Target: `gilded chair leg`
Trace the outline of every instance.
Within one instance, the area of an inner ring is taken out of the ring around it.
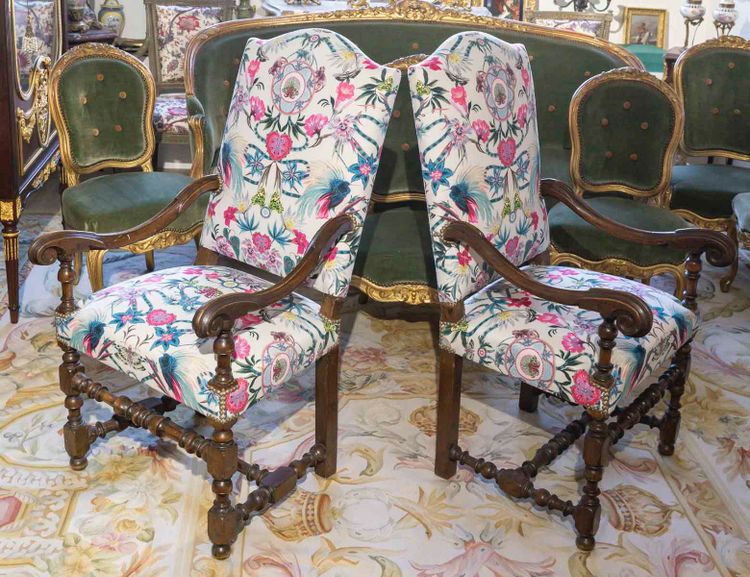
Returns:
[[[208,535],[212,545],[212,555],[218,559],[227,559],[231,553],[231,547],[243,525],[240,513],[236,507],[232,504],[231,495],[233,487],[232,478],[238,467],[238,448],[233,438],[232,428],[234,421],[222,423],[209,419],[214,428],[212,439],[206,450],[206,457],[208,473],[213,477],[212,488],[215,496],[213,504],[208,513]]]
[[[681,396],[683,395],[686,382],[690,372],[691,358],[691,346],[689,342],[681,348],[675,355],[673,361],[682,370],[682,377],[669,387],[670,398],[667,410],[659,428],[659,441],[658,450],[661,455],[670,456],[674,454],[675,444],[679,431],[681,419]]]
[[[92,250],[87,253],[87,267],[88,275],[93,293],[102,289],[104,285],[103,280],[103,261],[107,250]]]
[[[598,530],[601,513],[601,506],[599,500],[600,489],[599,484],[603,476],[605,454],[608,450],[610,438],[606,421],[602,419],[592,419],[587,430],[584,443],[583,456],[585,464],[585,481],[581,498],[575,507],[573,515],[576,529],[578,533],[576,544],[579,549],[585,551],[592,551],[595,545],[595,536]]]
[[[533,413],[537,411],[540,394],[541,396],[541,391],[530,385],[522,381],[521,385],[519,399],[519,407],[523,412]]]
[[[323,477],[328,477],[334,474],[337,468],[338,407],[339,363],[339,350],[338,346],[316,361],[315,424],[315,433],[316,443],[325,446],[326,455],[324,460],[316,464],[315,470],[317,474]]]
[[[728,292],[738,272],[739,264],[739,242],[736,225],[731,225],[727,232],[728,236],[733,240],[737,249],[737,254],[734,261],[731,266],[730,270],[725,277],[720,278],[720,288],[722,292]]]
[[[436,439],[435,473],[445,479],[450,479],[456,472],[458,463],[450,458],[450,449],[458,444],[462,366],[463,358],[441,348],[439,354],[439,374]]]
[[[153,272],[155,269],[155,264],[154,251],[152,250],[145,253],[146,267],[148,272]]]
[[[63,362],[59,368],[59,378],[61,391],[66,395],[64,404],[68,412],[67,421],[64,426],[63,431],[64,445],[69,458],[69,462],[72,469],[78,471],[85,469],[87,465],[87,454],[90,447],[90,440],[88,428],[83,422],[80,411],[83,401],[78,390],[74,387],[72,382],[75,374],[84,369],[79,361],[80,357],[79,352],[72,348],[65,348],[63,354]]]

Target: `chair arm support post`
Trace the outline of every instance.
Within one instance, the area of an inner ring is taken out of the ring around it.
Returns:
[[[455,221],[447,225],[443,230],[443,238],[449,242],[462,242],[474,250],[499,274],[518,287],[540,298],[565,305],[573,306],[600,313],[604,319],[612,319],[617,329],[625,335],[635,337],[645,336],[652,328],[653,318],[650,308],[640,297],[623,291],[601,288],[589,289],[585,291],[562,289],[542,284],[519,269],[502,255],[484,236],[479,229],[468,223]]]
[[[694,312],[698,311],[697,298],[697,291],[702,265],[701,257],[700,253],[690,253],[686,260],[684,274],[685,282],[684,286],[682,303],[685,307]]]
[[[613,366],[611,362],[612,351],[615,345],[615,341],[617,334],[617,329],[614,318],[604,318],[598,330],[599,342],[599,355],[592,378],[599,387],[607,390],[611,389],[615,382],[612,374]]]
[[[235,293],[219,296],[202,305],[195,313],[192,323],[194,331],[199,338],[218,336],[226,322],[232,323],[243,315],[262,309],[288,296],[306,280],[316,269],[335,243],[343,236],[356,228],[351,216],[344,214],[334,218],[321,227],[313,239],[307,252],[290,273],[279,282],[264,290],[254,293]]]
[[[690,253],[705,254],[709,263],[718,267],[725,267],[733,263],[736,257],[736,248],[728,236],[719,232],[694,228],[681,229],[670,232],[656,232],[634,228],[617,222],[597,212],[581,198],[577,196],[567,184],[553,179],[542,179],[541,194],[554,198],[568,206],[575,214],[585,221],[603,231],[625,241],[644,245],[685,250]]]
[[[92,250],[109,250],[121,248],[154,236],[175,220],[202,195],[220,189],[220,180],[215,174],[194,181],[181,190],[171,202],[146,222],[128,230],[116,233],[104,234],[83,231],[67,230],[53,232],[42,235],[33,242],[29,250],[29,259],[33,264],[50,265],[63,254],[71,255]]]

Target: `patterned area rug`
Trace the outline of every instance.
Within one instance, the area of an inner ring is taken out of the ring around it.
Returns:
[[[528,502],[516,503],[501,495],[496,487],[462,471],[449,483],[432,474],[435,426],[436,361],[429,323],[376,319],[363,312],[348,315],[342,361],[339,472],[328,481],[309,474],[294,496],[255,520],[241,535],[228,562],[213,561],[206,535],[206,513],[212,498],[203,464],[143,432],[130,431],[96,442],[84,473],[69,470],[60,432],[65,416],[56,382],[59,357],[49,316],[57,291],[54,268],[35,267],[27,280],[20,325],[0,325],[0,575],[72,577],[538,577],[542,576],[605,577],[748,577],[750,570],[750,278],[746,266],[728,296],[715,290],[720,272],[710,270],[701,286],[705,325],[696,340],[693,371],[686,394],[682,431],[674,458],[658,456],[655,432],[639,427],[614,449],[603,482],[604,511],[596,550],[588,555],[575,550],[572,522],[538,512]],[[535,415],[519,414],[516,388],[477,366],[467,365],[461,427],[463,446],[504,466],[517,466],[577,411],[545,399]],[[285,463],[311,447],[313,428],[313,375],[309,372],[250,409],[237,428],[245,457],[270,467]],[[575,500],[583,469],[579,443],[539,476],[539,485]],[[143,258],[116,254],[105,266],[108,283],[143,271]],[[137,398],[147,392],[112,371],[88,363],[89,372]],[[157,254],[157,267],[184,264],[192,259],[192,246]],[[87,401],[83,412],[103,419],[108,412]],[[192,421],[192,414],[178,410],[175,420]],[[238,482],[237,491],[244,497],[248,487]],[[85,279],[77,290],[88,292]]]

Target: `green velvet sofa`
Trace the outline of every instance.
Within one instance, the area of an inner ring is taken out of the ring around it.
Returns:
[[[445,38],[463,30],[481,30],[509,42],[525,44],[530,56],[535,82],[542,156],[542,177],[559,179],[569,183],[570,137],[568,126],[568,107],[573,93],[586,79],[603,71],[625,66],[642,69],[642,64],[633,54],[618,46],[600,39],[532,24],[472,15],[468,12],[435,8],[432,4],[418,0],[405,0],[385,7],[220,23],[199,33],[189,45],[186,57],[186,92],[194,155],[193,176],[197,177],[213,171],[242,51],[249,37],[268,38],[302,27],[328,28],[347,36],[372,58],[382,64],[401,60],[402,68],[437,48]],[[383,302],[430,303],[437,299],[420,164],[408,88],[404,74],[386,139],[373,194],[373,203],[367,220],[352,284],[373,299]]]

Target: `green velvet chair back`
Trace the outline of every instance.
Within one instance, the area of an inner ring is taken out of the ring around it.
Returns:
[[[448,37],[467,30],[481,31],[511,43],[521,43],[526,46],[539,87],[538,97],[539,125],[543,160],[545,146],[558,150],[571,149],[566,113],[571,97],[581,83],[599,72],[627,65],[640,66],[636,58],[624,49],[600,39],[531,24],[486,17],[478,17],[466,12],[437,8],[430,3],[417,0],[405,0],[392,6],[334,13],[297,15],[268,19],[254,19],[221,23],[199,33],[187,48],[185,81],[189,114],[196,115],[190,126],[201,134],[193,143],[199,166],[194,165],[193,176],[212,171],[215,164],[241,54],[248,37],[270,38],[302,26],[319,26],[341,33],[377,62],[390,62],[419,53],[431,53]],[[408,89],[404,76],[397,96],[393,118],[387,134],[373,196],[374,200],[422,200],[424,192]]]
[[[691,156],[719,156],[741,160],[750,161],[750,41],[734,36],[727,36],[694,46],[684,52],[675,64],[674,82],[685,109],[685,128],[682,146],[685,153]]]
[[[630,196],[644,198],[653,197],[657,204],[664,205],[671,178],[671,169],[683,127],[683,110],[676,93],[669,85],[647,73],[629,68],[623,68],[602,73],[584,83],[574,95],[569,112],[573,147],[571,159],[571,173],[577,193],[623,193]]]
[[[57,61],[50,74],[50,108],[59,136],[64,182],[70,186],[77,184],[80,174],[87,174],[106,168],[139,168],[150,172],[155,139],[152,123],[155,94],[154,83],[149,71],[138,59],[110,45],[93,43],[82,45],[69,50]]]

